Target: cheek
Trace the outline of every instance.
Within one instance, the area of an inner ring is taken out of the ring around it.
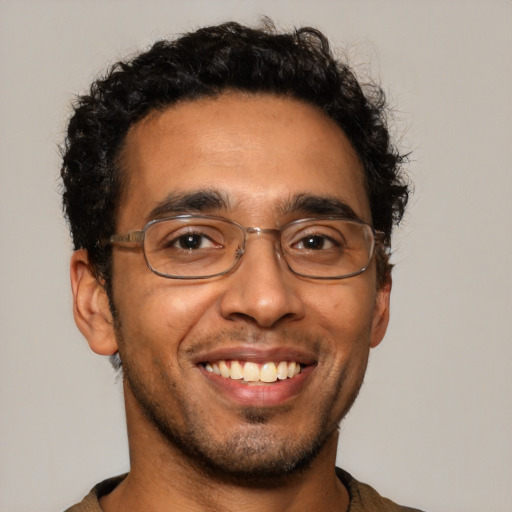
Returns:
[[[359,286],[347,282],[331,288],[325,287],[323,291],[314,296],[310,293],[309,309],[313,312],[311,318],[317,322],[324,346],[319,364],[322,369],[325,393],[332,393],[332,412],[336,418],[342,418],[355,399],[362,383],[366,369],[370,350],[371,328],[375,295],[371,291],[371,287]]]
[[[356,336],[358,333],[368,335],[371,325],[373,316],[375,300],[375,291],[366,287],[348,285],[329,290],[327,289],[321,290],[316,294],[308,294],[309,309],[316,317],[317,322],[332,331],[337,332],[351,333]]]
[[[192,284],[180,285],[155,276],[155,281],[151,275],[148,283],[138,282],[136,286],[127,282],[116,288],[114,298],[119,317],[124,348],[139,350],[143,348],[157,357],[164,354],[168,357],[172,355],[178,355],[182,342],[202,319],[212,316],[212,306],[215,302],[216,293],[212,286],[202,283],[198,285]]]

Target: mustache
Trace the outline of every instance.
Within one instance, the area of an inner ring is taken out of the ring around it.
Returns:
[[[208,332],[194,337],[190,345],[186,346],[185,353],[192,358],[199,354],[204,353],[222,346],[236,345],[255,346],[271,349],[276,348],[285,348],[297,350],[303,350],[316,355],[320,353],[321,348],[323,341],[321,337],[296,329],[284,328],[278,331],[273,330],[268,332],[255,328],[244,326],[237,326],[239,327],[226,328],[214,333]]]

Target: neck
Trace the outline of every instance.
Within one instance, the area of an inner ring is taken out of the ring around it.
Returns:
[[[129,512],[139,510],[166,512],[176,511],[185,512],[233,512],[241,510],[245,512],[292,512],[316,510],[338,510],[342,512],[348,509],[348,493],[335,474],[335,463],[338,435],[337,430],[330,436],[318,454],[308,467],[281,477],[248,481],[213,473],[203,468],[198,460],[193,460],[162,435],[145,416],[133,399],[129,391],[125,388],[131,469],[128,475],[114,491],[99,501],[104,512]]]

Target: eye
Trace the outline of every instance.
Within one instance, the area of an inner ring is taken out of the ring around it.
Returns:
[[[166,244],[167,247],[180,249],[190,251],[209,248],[218,248],[220,245],[214,242],[211,238],[204,234],[200,233],[189,232],[169,240]]]
[[[338,246],[331,238],[324,235],[309,235],[304,237],[295,244],[295,248],[301,250],[322,250],[331,249]]]

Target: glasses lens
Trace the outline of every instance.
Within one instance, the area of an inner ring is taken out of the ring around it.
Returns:
[[[144,252],[149,267],[156,273],[165,277],[184,279],[199,279],[211,277],[229,272],[236,264],[240,257],[245,243],[245,229],[230,221],[212,217],[192,216],[183,216],[153,221],[144,229]],[[290,269],[297,274],[307,277],[321,279],[339,279],[356,275],[364,271],[370,263],[374,247],[374,233],[369,225],[355,220],[335,219],[307,219],[289,223],[281,233],[281,245],[283,253]]]
[[[144,249],[147,262],[151,269],[158,274],[166,277],[187,278],[203,278],[221,274],[230,270],[235,264],[239,256],[239,249],[243,246],[244,234],[242,229],[235,224],[220,219],[196,217],[192,216],[162,220],[151,223],[146,229],[144,241]]]
[[[356,221],[340,219],[310,219],[293,223],[286,227],[282,234],[282,248],[289,266],[294,272],[303,276],[330,279],[347,277],[355,275],[365,270],[369,264],[373,253],[374,241],[373,231],[369,225]]]

